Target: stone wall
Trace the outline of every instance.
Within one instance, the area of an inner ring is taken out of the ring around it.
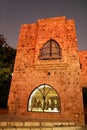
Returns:
[[[66,123],[68,122],[63,123],[59,122],[60,123],[56,122],[36,122],[30,121],[32,122],[27,121],[29,122],[0,122],[0,130],[22,130],[20,129],[25,130],[67,130],[65,129],[70,130],[86,130],[87,128],[86,127],[76,126],[72,123]]]
[[[20,32],[19,40],[18,45],[16,59],[15,63],[13,76],[11,86],[8,103],[9,109],[9,113],[18,114],[28,115],[31,117],[35,118],[39,118],[58,119],[58,121],[66,121],[77,122],[80,124],[84,124],[84,114],[82,101],[81,82],[80,84],[81,72],[80,65],[79,61],[78,46],[77,42],[75,25],[74,20],[67,20],[66,17],[57,17],[55,18],[41,19],[36,22],[38,23],[30,24],[26,24],[22,25]],[[56,90],[60,97],[61,101],[61,112],[59,113],[47,113],[29,112],[27,111],[29,98],[31,94],[34,90],[37,87],[43,84],[47,84],[51,86]],[[40,60],[39,58],[40,50],[46,42],[51,39],[55,40],[58,43],[62,49],[62,57],[61,59],[53,60]]]

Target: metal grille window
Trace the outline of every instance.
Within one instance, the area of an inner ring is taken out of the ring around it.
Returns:
[[[39,58],[42,59],[60,59],[61,57],[61,49],[59,45],[56,41],[52,40],[49,40],[43,47],[40,51],[40,53]]]
[[[30,97],[28,107],[28,111],[43,112],[60,112],[60,100],[59,96],[55,90],[51,87],[47,85],[42,85],[40,86],[34,90]]]

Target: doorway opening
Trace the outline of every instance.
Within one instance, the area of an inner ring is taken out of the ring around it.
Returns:
[[[87,87],[85,87],[82,89],[83,93],[83,102],[84,108],[85,120],[85,124],[87,124]]]

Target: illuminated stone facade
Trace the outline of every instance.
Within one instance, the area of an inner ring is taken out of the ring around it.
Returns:
[[[83,66],[85,59],[87,63],[87,52],[79,52],[78,47],[76,35],[76,32],[74,20],[67,20],[66,17],[54,17],[56,18],[52,18],[42,19],[38,20],[37,23],[31,24],[25,24],[21,26],[20,34],[15,63],[14,69],[11,86],[8,103],[9,113],[16,114],[28,115],[31,118],[51,119],[59,121],[64,121],[64,122],[68,121],[80,124],[84,124],[85,123],[84,118],[84,113],[82,93],[82,87],[87,86],[87,76],[85,76],[85,81],[84,78],[84,74],[87,67]],[[82,68],[84,68],[83,72]]]

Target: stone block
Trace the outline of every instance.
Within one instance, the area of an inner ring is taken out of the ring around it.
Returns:
[[[31,130],[31,128],[27,127],[22,127],[18,128],[17,126],[16,130]]]
[[[39,128],[32,128],[29,130],[41,130],[41,128],[37,127]]]
[[[54,129],[50,127],[44,128],[42,126],[41,130],[52,130]]]
[[[5,127],[1,130],[18,130],[16,128],[12,127]]]
[[[54,125],[53,124],[52,122],[43,122],[42,121],[41,126],[46,126],[50,127]]]
[[[8,126],[21,127],[25,126],[24,125],[24,123],[22,122],[8,122]]]
[[[61,127],[54,127],[53,130],[63,130],[63,128]],[[68,130],[68,129],[67,128],[67,130]]]
[[[7,122],[0,122],[0,126],[5,126],[3,127],[7,126]]]
[[[40,122],[24,122],[24,126],[26,126],[24,127],[31,126],[29,127],[34,126],[32,127],[37,126],[35,127],[39,126],[40,126]]]

